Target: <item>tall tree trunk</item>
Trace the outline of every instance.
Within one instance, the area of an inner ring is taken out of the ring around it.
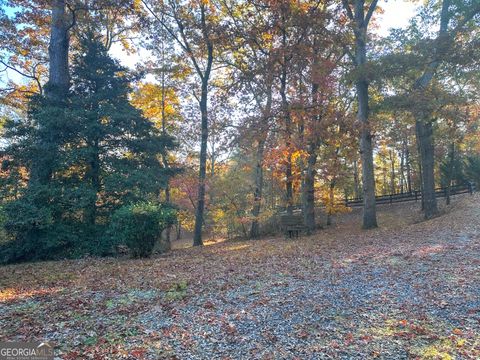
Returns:
[[[179,221],[176,227],[176,240],[180,240],[181,238],[181,222]]]
[[[438,207],[435,195],[434,162],[434,141],[432,120],[429,119],[431,115],[428,110],[429,106],[425,105],[425,110],[416,114],[416,127],[417,145],[419,149],[422,172],[422,204],[425,218],[430,219],[438,214]],[[445,50],[446,40],[448,37],[448,25],[450,18],[449,10],[450,4],[450,0],[443,0],[440,18],[440,29],[436,41],[433,60],[429,62],[424,72],[416,81],[411,92],[417,97],[424,96],[441,62],[441,55]]]
[[[347,0],[342,0],[343,4],[348,16],[354,23],[355,47],[355,65],[359,73],[356,82],[356,88],[358,104],[357,120],[360,125],[360,149],[362,165],[363,201],[363,228],[368,229],[377,227],[375,192],[375,185],[372,136],[369,121],[369,86],[365,71],[365,66],[367,62],[367,28],[378,1],[372,0],[365,15],[365,0],[355,0],[353,13]]]
[[[363,228],[368,229],[377,227],[375,189],[372,137],[368,120],[368,83],[364,80],[357,81],[358,111],[357,118],[362,125],[361,131],[360,146],[362,165],[363,199],[364,204],[363,211]]]
[[[304,181],[304,218],[305,226],[307,230],[307,234],[311,234],[315,229],[316,225],[315,218],[315,178],[316,172],[315,167],[317,160],[316,146],[312,143],[309,147],[307,162]]]
[[[162,126],[162,132],[163,136],[167,136],[166,119],[166,76],[165,72],[166,72],[165,66],[166,66],[165,60],[166,56],[165,51],[165,44],[162,40],[161,47],[161,59],[162,63],[161,86],[161,104]],[[171,246],[171,224],[165,229],[165,239],[166,243],[165,250],[170,250]],[[170,203],[170,184],[168,179],[164,190],[165,200],[166,203]],[[169,167],[168,158],[168,154],[163,154],[162,158],[164,166],[167,170]],[[163,13],[162,18],[163,20]]]
[[[268,122],[271,116],[272,100],[272,85],[273,81],[271,77],[267,75],[266,102],[264,106],[262,104],[263,98],[257,95],[253,88],[251,92],[255,94],[255,98],[258,108],[261,109],[262,114],[260,126],[258,130],[257,137],[258,142],[255,161],[256,163],[254,181],[254,202],[251,214],[253,218],[251,225],[250,232],[250,238],[253,239],[259,236],[259,217],[263,200],[264,174],[264,168],[263,168],[265,144],[268,136]]]
[[[208,134],[208,115],[207,108],[208,86],[208,81],[204,78],[202,82],[202,90],[200,103],[201,115],[201,144],[199,164],[199,176],[198,197],[195,222],[193,244],[195,246],[199,246],[203,245],[202,234],[202,229],[204,221],[205,194],[206,169]]]
[[[261,204],[263,196],[263,185],[264,181],[263,170],[263,164],[265,143],[265,139],[263,138],[259,140],[259,141],[256,153],[255,181],[254,200],[254,205],[252,211],[252,215],[253,219],[251,225],[250,234],[250,238],[253,239],[257,238],[259,235],[259,222],[258,217],[260,213],[261,208]]]
[[[329,188],[329,207],[327,213],[327,225],[331,225],[332,221],[332,210],[334,206],[334,196],[335,182],[333,179],[330,183]]]
[[[425,120],[427,121],[416,121],[416,126],[417,138],[420,155],[422,174],[422,204],[426,220],[429,219],[438,214],[438,208],[435,193],[434,164],[434,152],[433,129],[432,121]]]
[[[308,152],[307,162],[304,174],[303,189],[303,203],[304,221],[308,236],[309,235],[314,232],[316,227],[315,212],[315,181],[316,171],[315,167],[317,160],[317,151],[320,144],[320,140],[317,131],[317,126],[321,119],[321,115],[317,113],[313,116],[311,120],[313,124],[308,135],[309,139],[307,147],[307,154]],[[318,102],[319,86],[318,82],[314,80],[312,86],[311,93],[312,101],[312,107],[317,111]],[[319,66],[317,59],[318,49],[316,38],[314,41],[314,58],[313,67]]]
[[[69,47],[69,25],[67,21],[66,7],[65,0],[53,0],[52,5],[49,48],[48,47],[49,61],[49,77],[48,82],[44,89],[45,97],[60,107],[68,95],[70,77],[69,79],[68,59]],[[39,157],[31,166],[30,172],[29,187],[35,184],[45,184],[50,181],[52,174],[52,165],[55,160],[58,146],[56,143],[58,139],[54,134],[49,133],[39,139],[38,145]]]
[[[396,192],[396,182],[395,163],[395,154],[393,150],[389,150],[389,155],[391,163],[391,171],[390,175],[391,189],[390,193],[393,194],[397,193]]]
[[[411,165],[410,152],[407,141],[405,141],[405,161],[407,176],[407,189],[409,193],[412,193],[412,182]]]
[[[48,85],[45,89],[46,96],[57,100],[63,100],[68,92],[70,78],[69,77],[68,59],[69,47],[69,25],[67,21],[66,7],[65,0],[54,0],[52,3],[52,15],[51,22],[50,39],[48,51],[49,55],[49,76]]]
[[[204,222],[205,198],[206,165],[207,157],[208,133],[208,109],[207,105],[208,99],[208,85],[212,69],[213,59],[213,44],[209,36],[209,32],[206,20],[206,3],[200,3],[201,17],[201,21],[203,40],[205,41],[207,53],[206,66],[203,72],[198,66],[193,54],[190,51],[190,55],[195,65],[196,70],[202,82],[201,89],[201,95],[199,104],[201,112],[201,142],[199,164],[199,174],[198,197],[193,238],[193,246],[203,246],[202,234],[202,230]]]
[[[359,199],[360,197],[360,187],[358,169],[358,163],[356,159],[353,161],[354,179],[354,195],[356,199]]]
[[[287,81],[286,64],[284,64],[282,73],[281,82],[281,87],[280,92],[282,100],[282,106],[284,114],[285,120],[285,131],[287,151],[287,161],[285,173],[286,177],[286,182],[285,186],[286,192],[286,197],[287,213],[291,215],[293,212],[293,175],[292,171],[291,136],[292,131],[290,111],[288,102],[286,94],[286,83]]]
[[[400,159],[400,191],[402,195],[404,193],[405,183],[406,182],[405,179],[405,148],[402,144],[402,147]]]
[[[387,165],[386,160],[383,156],[382,159],[382,173],[383,177],[382,186],[382,195],[387,195],[388,191],[387,190]]]
[[[420,158],[421,157],[420,152],[421,150],[419,144],[417,147],[418,155],[419,159],[418,160],[418,173],[420,178],[419,181],[420,190],[423,195],[423,177],[422,162]],[[421,209],[423,212],[424,208],[424,197],[422,194],[421,201]]]
[[[287,153],[287,161],[285,173],[286,177],[286,197],[287,213],[292,216],[293,212],[293,182],[291,142],[292,128],[290,109],[287,97],[287,64],[289,59],[285,53],[287,44],[287,34],[285,28],[282,28],[282,45],[284,53],[282,61],[282,70],[280,80],[280,93],[281,97],[283,114],[285,121],[285,130]]]
[[[270,207],[273,208],[278,206],[278,197],[276,193],[275,192],[274,184],[275,180],[274,170],[272,166],[270,169],[270,186],[271,202]]]
[[[449,161],[447,178],[447,182],[446,187],[447,187],[446,202],[447,205],[450,205],[451,189],[451,185],[453,177],[455,164],[455,144],[456,143],[452,142],[450,147],[449,156]]]

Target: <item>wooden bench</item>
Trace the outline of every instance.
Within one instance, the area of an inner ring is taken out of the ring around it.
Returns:
[[[303,215],[299,214],[295,214],[291,215],[281,215],[280,222],[281,228],[286,237],[291,238],[296,237],[298,238],[300,232],[305,230]]]

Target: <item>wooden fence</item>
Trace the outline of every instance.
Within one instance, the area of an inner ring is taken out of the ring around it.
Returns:
[[[376,204],[388,204],[411,201],[417,201],[421,200],[422,196],[422,191],[418,190],[413,191],[405,193],[390,194],[386,195],[376,196]],[[472,194],[474,190],[474,185],[468,182],[467,184],[451,186],[450,189],[448,187],[442,188],[436,188],[435,191],[436,197],[439,198],[460,194],[468,193]],[[363,198],[356,198],[348,199],[348,198],[344,200],[344,205],[351,207],[356,207],[363,206]]]
[[[412,201],[421,201],[422,197],[422,193],[419,189],[414,191],[403,193],[391,194],[376,196],[376,204],[389,204]],[[469,193],[472,194],[475,190],[473,183],[466,183],[466,184],[451,186],[450,189],[448,187],[435,189],[436,197],[439,198],[461,194]],[[347,198],[343,201],[339,201],[337,205],[344,205],[348,207],[363,207],[363,198]],[[302,206],[300,203],[292,206],[293,211],[302,211]],[[278,207],[278,212],[282,213],[286,211],[286,207]],[[323,208],[324,204],[316,204],[315,208]]]

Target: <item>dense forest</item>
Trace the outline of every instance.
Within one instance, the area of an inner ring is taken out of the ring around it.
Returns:
[[[424,219],[432,219],[440,213],[435,188],[449,189],[456,185],[480,186],[480,3],[476,0],[428,0],[417,3],[416,13],[405,28],[381,32],[382,1],[365,0],[0,0],[0,193],[0,262],[6,262],[113,255],[127,248],[135,258],[169,250],[171,241],[190,234],[194,246],[202,246],[206,238],[258,238],[278,231],[278,214],[301,213],[307,234],[317,231],[336,214],[349,211],[347,199],[363,199],[363,229],[377,228],[376,196],[420,192]]]

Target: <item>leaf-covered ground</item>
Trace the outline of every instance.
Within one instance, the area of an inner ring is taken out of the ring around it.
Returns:
[[[226,242],[202,248],[176,250],[166,255],[146,260],[85,260],[14,265],[0,268],[0,340],[49,340],[56,344],[59,359],[339,359],[480,359],[480,195],[455,198],[444,215],[431,221],[414,223],[420,216],[415,204],[385,206],[380,209],[380,228],[372,231],[359,230],[359,211],[339,218],[337,225],[298,240],[268,239],[258,241]]]

